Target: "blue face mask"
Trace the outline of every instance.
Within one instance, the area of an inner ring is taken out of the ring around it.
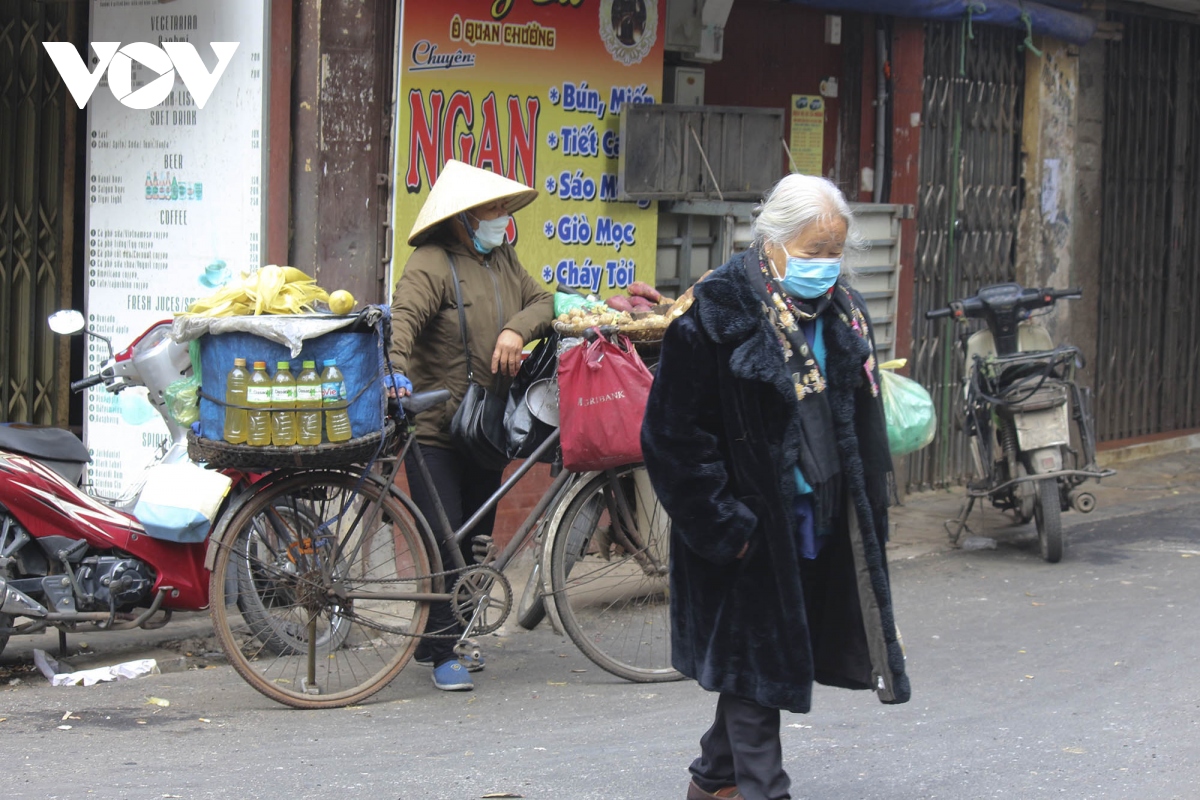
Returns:
[[[814,299],[822,296],[834,286],[841,272],[842,258],[825,258],[807,259],[794,257],[789,254],[787,258],[786,276],[779,282],[783,289],[791,296],[802,299]]]

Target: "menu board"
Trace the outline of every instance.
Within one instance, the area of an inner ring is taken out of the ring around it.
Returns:
[[[85,312],[92,330],[111,339],[118,352],[156,321],[168,319],[246,270],[261,266],[265,219],[264,158],[265,2],[254,0],[91,0],[90,42],[120,42],[122,46],[88,102]],[[168,434],[142,389],[128,389],[114,396],[99,385],[88,390],[84,418],[85,441],[93,459],[88,476],[98,494],[117,497],[139,473]],[[163,43],[189,43],[209,74],[216,74],[221,62],[220,49],[228,60],[206,99],[184,76],[196,74],[197,65],[175,65]],[[88,375],[98,372],[109,351],[102,342],[89,338],[86,362]],[[139,88],[160,85],[165,99],[151,108],[137,109]],[[161,83],[170,68],[176,73],[169,94]],[[87,53],[89,71],[98,63]]]
[[[651,204],[617,201],[620,113],[631,104],[656,102],[661,93],[665,2],[656,0],[566,0],[553,3],[505,0],[489,3],[448,0],[437,2],[403,2],[396,154],[394,280],[412,250],[405,242],[430,188],[447,160],[454,159],[498,173],[538,189],[539,198],[516,214],[507,234],[526,270],[550,290],[560,283],[608,296],[639,280],[654,284],[658,209]]]

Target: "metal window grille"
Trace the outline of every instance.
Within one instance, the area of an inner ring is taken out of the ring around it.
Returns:
[[[1124,24],[1123,40],[1107,44],[1103,160],[1103,221],[1100,270],[1096,411],[1097,435],[1100,440],[1118,440],[1200,427],[1200,178],[1200,26],[1154,17],[1112,13],[1109,19]]]
[[[955,347],[957,332],[946,320],[926,321],[923,313],[975,292],[980,286],[1014,280],[1018,218],[1021,205],[1019,158],[1024,80],[1023,33],[990,26],[941,23],[926,24],[925,67],[913,315],[912,376],[930,390],[937,408],[939,429],[934,444],[909,458],[907,487],[909,491],[945,486],[965,480],[970,471],[965,441],[957,422],[957,405],[963,373]]]
[[[66,421],[65,395],[57,389],[56,373],[62,347],[46,327],[45,317],[59,306],[65,276],[70,274],[70,263],[64,263],[64,188],[67,181],[67,159],[74,158],[65,145],[74,118],[66,92],[41,43],[67,39],[68,4],[51,4],[27,0],[0,0],[0,422],[20,421],[60,425]]]

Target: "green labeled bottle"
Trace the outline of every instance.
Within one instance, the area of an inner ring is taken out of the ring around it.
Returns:
[[[316,369],[315,361],[303,361],[301,373],[297,376],[296,399],[297,443],[307,446],[318,445],[322,442],[322,382],[320,373]]]
[[[296,444],[296,381],[290,370],[290,362],[280,360],[277,364],[277,370],[272,382],[271,443],[276,446],[290,446]]]
[[[235,358],[234,367],[227,375],[226,384],[224,427],[224,440],[236,444],[246,443],[248,430],[247,389],[250,373],[246,368],[246,360],[242,358]]]
[[[347,392],[343,375],[337,367],[335,358],[323,361],[324,370],[321,376],[322,384],[322,397],[325,419],[326,436],[330,442],[338,442],[347,441],[352,438],[351,426],[348,411]]]
[[[254,368],[248,379],[246,403],[250,408],[247,415],[247,444],[255,446],[265,446],[271,443],[270,409],[272,401],[271,379],[266,370],[266,362],[257,361],[253,363]]]

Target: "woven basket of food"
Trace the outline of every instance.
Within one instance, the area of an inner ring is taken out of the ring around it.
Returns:
[[[616,326],[619,332],[643,349],[657,346],[661,341],[670,322],[687,310],[691,303],[691,290],[677,300],[666,297],[645,283],[635,282],[629,286],[627,295],[614,295],[602,303],[590,296],[585,300],[574,294],[565,294],[561,291],[556,297],[556,318],[553,326],[559,334],[565,336],[581,336],[587,328],[605,326]]]

